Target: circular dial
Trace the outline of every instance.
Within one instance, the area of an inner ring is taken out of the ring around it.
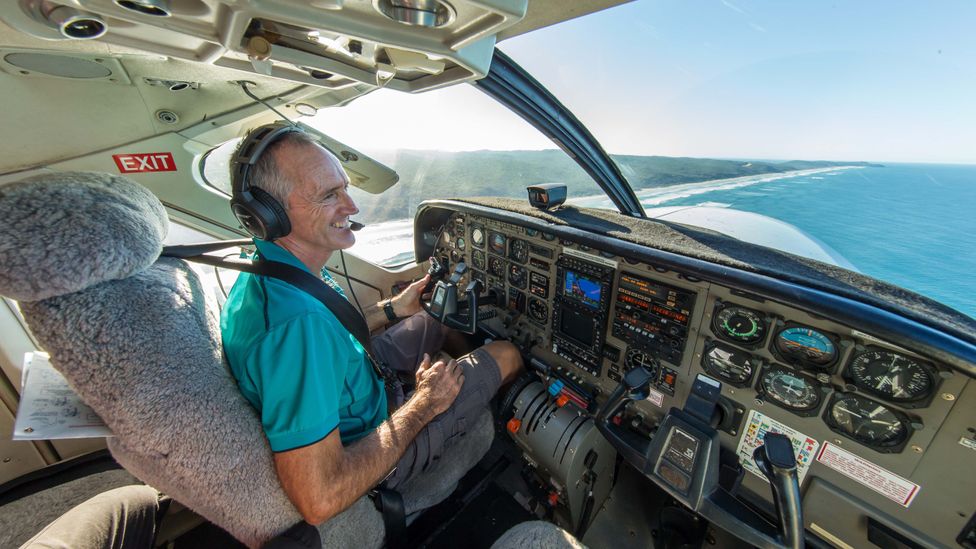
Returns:
[[[479,250],[472,250],[472,261],[473,265],[476,269],[483,270],[485,269],[485,256],[483,252]]]
[[[625,357],[625,367],[627,371],[642,366],[653,373],[657,371],[657,361],[648,353],[640,349],[630,348]]]
[[[509,265],[508,281],[513,286],[521,289],[525,289],[527,285],[527,271],[525,268],[515,264]]]
[[[831,339],[825,334],[812,328],[801,326],[792,326],[781,330],[775,337],[775,348],[786,358],[799,363],[820,368],[828,367],[834,362],[837,356],[837,348]]]
[[[754,370],[750,363],[751,355],[721,344],[714,344],[706,353],[703,359],[703,365],[709,373],[732,383],[739,384],[746,383],[752,376]]]
[[[544,325],[548,320],[548,308],[543,300],[534,297],[529,299],[528,310],[531,318]]]
[[[926,397],[931,393],[933,386],[933,379],[926,368],[919,363],[905,356],[885,350],[868,350],[855,356],[848,369],[848,374],[856,386],[863,390],[890,400],[900,402],[918,400]]]
[[[462,251],[466,248],[466,243],[463,237],[458,237],[455,243],[457,249]]]
[[[485,242],[485,234],[483,229],[479,227],[473,227],[471,231],[471,237],[473,245],[477,247],[483,247]]]
[[[504,255],[506,250],[506,238],[503,234],[491,232],[488,239],[489,248],[495,253],[500,255]]]
[[[501,258],[493,256],[489,256],[488,261],[488,269],[489,273],[495,276],[500,277],[505,277],[505,262]]]
[[[815,409],[820,404],[820,393],[813,383],[800,375],[784,369],[771,368],[762,376],[761,385],[767,397],[783,407],[793,410],[802,411]]]
[[[882,447],[890,447],[899,445],[906,440],[909,433],[907,425],[895,412],[881,404],[857,395],[849,394],[837,399],[831,406],[829,412],[830,423],[843,434],[855,440],[871,446]]]
[[[513,239],[510,240],[509,247],[509,258],[514,261],[524,264],[528,258],[528,245],[526,241],[519,239]]]
[[[730,305],[724,307],[714,316],[713,329],[717,335],[731,341],[746,344],[753,344],[762,341],[766,333],[766,323],[762,316],[759,312],[739,306]]]

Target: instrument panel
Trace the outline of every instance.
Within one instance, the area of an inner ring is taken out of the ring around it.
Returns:
[[[920,498],[938,502],[932,482],[927,490],[912,477],[933,469],[925,459],[966,385],[967,378],[908,349],[813,312],[647,262],[619,256],[534,226],[524,226],[466,212],[454,212],[444,225],[434,253],[452,266],[463,260],[469,267],[468,277],[480,279],[502,299],[494,317],[483,322],[485,329],[520,346],[526,354],[549,366],[562,392],[580,408],[593,412],[630,369],[643,364],[655,373],[648,399],[632,404],[622,420],[650,437],[659,419],[672,407],[682,407],[699,372],[722,381],[721,417],[713,419],[723,444],[745,460],[752,450],[747,443],[764,429],[791,430],[794,439],[810,445],[801,461],[800,485],[821,499],[824,478],[834,485],[850,486],[852,473],[830,465],[823,454],[849,452],[850,459],[921,490]],[[892,494],[863,480],[854,491],[861,499],[896,516],[913,502],[894,504]],[[746,474],[742,485],[763,500],[769,488],[758,474]],[[910,515],[920,528],[927,520],[918,510]]]

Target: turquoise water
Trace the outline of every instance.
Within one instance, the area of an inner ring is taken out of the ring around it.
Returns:
[[[711,191],[706,185],[691,192],[654,193],[642,199],[646,207],[697,205],[725,206],[769,216],[785,221],[816,237],[844,256],[862,272],[933,298],[970,316],[976,316],[976,166],[950,165],[889,164],[884,167],[853,169],[753,182],[733,188],[726,184],[716,184]]]

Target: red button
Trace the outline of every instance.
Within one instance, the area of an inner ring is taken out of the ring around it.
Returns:
[[[511,418],[507,423],[507,430],[513,434],[517,433],[520,428],[521,424],[521,420],[516,418]]]

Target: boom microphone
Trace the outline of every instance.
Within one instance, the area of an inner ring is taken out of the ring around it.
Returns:
[[[358,231],[364,228],[365,226],[364,224],[354,221],[350,220],[350,227],[349,227],[351,231]]]

